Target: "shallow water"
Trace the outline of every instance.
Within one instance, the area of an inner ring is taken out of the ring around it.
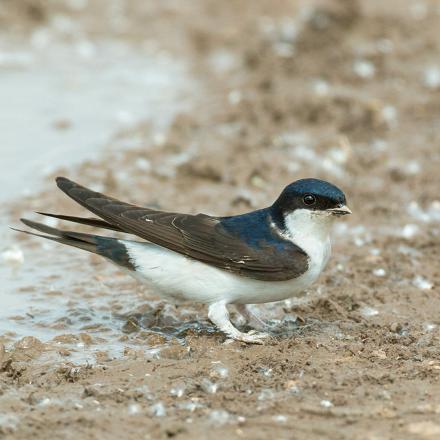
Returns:
[[[7,45],[7,50],[0,50],[0,93],[2,104],[0,123],[0,201],[10,203],[24,194],[35,194],[45,186],[45,176],[59,167],[71,168],[85,160],[102,157],[110,141],[120,130],[129,128],[142,121],[148,121],[155,130],[164,130],[178,111],[190,105],[184,98],[191,80],[186,72],[184,63],[165,54],[143,49],[138,49],[108,41],[101,41],[82,45],[56,44],[39,51],[29,43]],[[129,341],[121,337],[120,329],[125,321],[119,315],[134,309],[141,303],[136,297],[136,289],[131,284],[129,290],[115,300],[113,289],[106,284],[115,278],[113,268],[106,268],[101,275],[94,277],[87,255],[79,256],[77,252],[39,241],[31,248],[16,241],[18,236],[3,221],[0,227],[0,272],[1,286],[0,331],[10,343],[28,334],[46,341],[63,334],[91,334],[102,339],[98,350],[104,350],[113,356],[121,353]],[[95,349],[81,341],[70,338],[70,360],[88,361]]]
[[[36,188],[41,186],[42,178],[60,166],[71,166],[99,155],[114,134],[143,120],[147,120],[159,130],[167,126],[174,115],[189,103],[181,98],[190,81],[182,62],[163,54],[157,54],[108,41],[93,44],[85,56],[78,47],[58,44],[47,50],[33,50],[29,47],[16,47],[0,54],[0,93],[2,104],[0,123],[0,201],[10,200],[22,194],[34,193]]]

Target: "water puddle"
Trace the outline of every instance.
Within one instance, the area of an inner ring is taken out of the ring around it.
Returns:
[[[3,108],[0,119],[0,201],[10,203],[24,194],[35,194],[44,187],[45,176],[60,166],[70,168],[87,159],[102,157],[109,142],[118,132],[145,120],[160,132],[167,127],[176,113],[191,105],[186,97],[191,83],[183,63],[165,54],[109,41],[102,41],[81,45],[54,44],[47,50],[36,50],[29,42],[20,46],[8,45],[6,49],[0,45],[0,94]],[[3,221],[0,230],[0,276],[2,283],[0,294],[0,339],[8,345],[25,336],[32,336],[59,346],[61,354],[76,362],[92,362],[101,351],[110,357],[121,356],[129,345],[140,345],[125,327],[129,314],[142,314],[147,299],[125,275],[117,276],[109,264],[90,263],[88,255],[79,256],[77,252],[40,241],[16,242],[17,237]],[[163,332],[163,342],[173,335]],[[100,266],[95,273],[93,264]]]
[[[188,100],[183,99],[190,83],[184,64],[169,56],[106,41],[94,44],[86,56],[76,46],[64,45],[54,45],[48,50],[37,51],[19,47],[0,53],[0,94],[3,107],[0,120],[1,157],[0,168],[0,200],[5,201],[21,194],[35,193],[44,176],[60,166],[71,166],[98,156],[114,134],[143,120],[147,120],[158,129],[166,127],[178,111],[188,106]]]

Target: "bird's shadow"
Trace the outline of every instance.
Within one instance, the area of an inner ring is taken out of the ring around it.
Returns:
[[[184,344],[185,340],[188,336],[210,336],[222,334],[211,322],[204,318],[200,319],[196,312],[187,314],[183,318],[174,310],[158,307],[160,308],[149,308],[146,310],[129,312],[129,313],[114,316],[123,323],[121,329],[124,334],[135,336],[147,332],[147,334],[156,334],[161,336],[168,340],[176,339]],[[312,318],[301,321],[288,316],[281,319],[274,319],[266,321],[267,327],[263,330],[274,338],[283,339],[303,335],[311,331],[315,328],[320,327],[322,323],[318,320]],[[236,326],[240,331],[247,332],[255,329],[246,324]]]

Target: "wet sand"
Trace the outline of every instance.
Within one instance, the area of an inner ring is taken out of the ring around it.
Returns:
[[[205,306],[169,303],[99,258],[2,229],[3,308],[0,329],[0,435],[6,438],[193,438],[226,438],[435,439],[440,436],[439,286],[440,198],[438,194],[440,90],[438,23],[440,18],[439,2],[309,2],[201,2],[181,3],[73,1],[50,4],[30,0],[0,11],[0,21],[11,39],[25,45],[43,29],[68,48],[84,40],[98,48],[103,40],[121,41],[141,58],[146,47],[185,65],[184,106],[174,113],[172,95],[165,107],[140,115],[123,126],[103,127],[110,140],[76,162],[62,161],[34,179],[36,191],[17,199],[11,196],[3,207],[5,223],[13,225],[36,210],[84,215],[83,211],[54,188],[53,177],[62,174],[119,198],[164,209],[222,215],[239,213],[270,204],[287,183],[311,175],[331,181],[345,190],[354,216],[335,225],[332,260],[316,284],[299,299],[254,307],[271,324],[273,338],[264,346],[250,346],[228,340],[207,321]],[[150,96],[149,86],[137,85],[139,96]],[[157,124],[161,114],[169,115],[170,124]]]

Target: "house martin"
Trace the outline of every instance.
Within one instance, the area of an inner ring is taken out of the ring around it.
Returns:
[[[130,204],[91,190],[63,177],[58,177],[56,181],[59,188],[72,199],[97,216],[95,219],[45,213],[40,214],[71,222],[136,235],[140,240],[128,240],[58,229],[26,219],[20,219],[27,226],[40,232],[21,231],[98,254],[124,269],[140,281],[153,286],[164,299],[189,301],[208,304],[208,318],[230,338],[249,343],[262,343],[267,334],[253,330],[248,333],[240,332],[230,321],[227,306],[232,303],[251,325],[260,329],[264,324],[246,305],[284,300],[298,295],[314,282],[327,264],[331,252],[330,231],[334,219],[350,213],[344,193],[334,185],[325,181],[311,178],[299,180],[288,185],[271,206],[244,214],[225,217],[216,217],[203,214],[192,215],[161,211]]]

